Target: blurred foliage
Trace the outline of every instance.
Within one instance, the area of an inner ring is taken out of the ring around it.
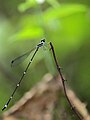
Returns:
[[[84,1],[78,0],[72,0],[74,1],[68,0],[61,1],[59,0],[28,0],[24,1],[20,0],[10,0],[9,2],[5,2],[5,0],[1,1],[0,2],[0,57],[0,81],[1,85],[0,96],[0,107],[1,109],[12,91],[25,68],[29,60],[28,58],[25,62],[14,68],[10,68],[10,61],[17,56],[18,56],[34,47],[40,40],[40,39],[45,38],[47,42],[51,41],[53,44],[55,48],[55,50],[59,63],[63,68],[63,72],[67,79],[70,86],[74,90],[81,99],[82,101],[87,103],[88,110],[90,110],[90,89],[89,91],[90,85],[90,52],[89,54],[90,48],[90,33],[89,35],[90,27],[90,7],[89,9],[90,1],[88,0]],[[15,104],[15,101],[21,97],[22,95],[39,81],[45,73],[49,72],[53,74],[54,75],[58,74],[57,73],[55,66],[53,62],[53,59],[49,51],[49,50],[44,51],[40,50],[36,56],[34,61],[31,66],[31,67],[28,72],[24,79],[20,88],[17,92],[17,94],[12,101],[10,105]]]

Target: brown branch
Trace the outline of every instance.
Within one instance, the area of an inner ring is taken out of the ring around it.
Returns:
[[[36,85],[29,91],[13,106],[10,109],[3,113],[3,120],[19,120],[21,116],[21,118],[28,118],[28,120],[42,120],[41,117],[42,115],[44,119],[45,120],[52,120],[53,118],[52,113],[54,112],[55,104],[55,103],[59,103],[60,105],[60,100],[62,99],[61,93],[62,95],[63,87],[59,76],[54,78],[53,78],[51,74],[46,74],[40,82]],[[66,86],[67,88],[67,94],[71,102],[75,107],[76,108],[83,118],[83,120],[90,120],[90,116],[86,108],[84,103],[81,102],[75,94],[70,88]],[[65,111],[63,113],[62,108],[61,106],[59,107],[61,108],[57,111],[59,116],[56,116],[59,118],[57,119],[66,120],[69,118],[70,114]],[[66,116],[67,119],[64,118],[62,118]],[[60,97],[57,95],[60,94]]]
[[[90,116],[86,108],[86,104],[81,102],[77,97],[73,91],[69,89],[67,89],[67,94],[71,102],[75,107],[77,110],[79,114],[80,112],[81,117],[82,115],[83,120],[90,120]]]
[[[51,42],[50,43],[50,48],[51,48],[54,59],[56,66],[62,81],[64,91],[65,95],[66,98],[70,106],[73,111],[77,116],[80,120],[82,120],[83,119],[79,113],[76,109],[74,105],[71,104],[71,101],[70,101],[68,96],[67,93],[65,82],[66,81],[63,76],[61,72],[61,69],[58,64],[54,50],[54,48]]]

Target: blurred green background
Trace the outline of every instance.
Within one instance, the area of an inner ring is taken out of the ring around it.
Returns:
[[[83,102],[87,103],[87,108],[89,112],[90,110],[90,1],[88,0],[25,0],[27,1],[21,0],[8,0],[10,1],[4,0],[0,0],[0,108],[1,110],[3,106],[12,92],[16,84],[29,61],[30,57],[23,62],[23,63],[12,68],[11,69],[10,63],[14,58],[26,52],[34,47],[42,38],[46,38],[47,42],[51,41],[53,43],[58,60],[59,63],[62,68],[63,66],[63,72],[68,81],[70,87],[75,91],[77,95]],[[41,49],[36,56],[29,70],[22,83],[20,88],[17,92],[14,98],[10,104],[9,107],[13,105],[16,101],[20,99],[23,94],[27,91],[39,81],[40,81],[43,76],[48,72],[56,76],[57,72],[57,71],[53,61],[53,59],[49,51],[50,50],[45,50]]]

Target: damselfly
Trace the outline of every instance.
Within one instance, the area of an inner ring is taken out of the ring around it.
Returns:
[[[34,50],[35,50],[31,58],[31,59],[26,68],[22,75],[22,76],[18,83],[17,83],[15,88],[11,96],[7,102],[2,109],[2,112],[6,107],[7,109],[7,107],[14,95],[18,87],[19,87],[22,80],[28,69],[36,54],[39,49],[40,48],[45,45],[45,39],[42,39],[40,43],[33,49],[30,51],[26,53],[21,56],[20,56],[12,61],[11,64],[11,65],[15,65],[13,64],[19,60],[17,59],[22,60],[24,58],[25,58]],[[75,107],[74,104],[73,106],[67,94],[67,91],[65,83],[66,80],[64,78],[61,71],[61,68],[60,68],[58,63],[56,57],[53,45],[50,41],[49,46],[50,44],[50,50],[52,50],[53,57],[56,64],[57,69],[61,78],[60,80],[62,81],[62,84],[65,96],[69,104],[73,111],[77,116],[80,120],[82,120],[82,118],[78,111]]]
[[[34,47],[31,51],[29,51],[26,53],[18,57],[13,60],[12,59],[11,66],[12,66],[16,64],[16,62],[17,64],[19,60],[20,61],[25,58],[29,56],[32,51],[34,51],[34,52],[27,66],[20,79],[18,83],[17,83],[15,88],[10,97],[2,109],[2,112],[5,108],[6,109],[14,95],[17,89],[20,85],[20,84],[23,79],[23,78],[25,75],[27,71],[35,56],[39,49],[40,48],[45,45],[45,39],[42,39],[40,43],[36,45],[35,49]]]

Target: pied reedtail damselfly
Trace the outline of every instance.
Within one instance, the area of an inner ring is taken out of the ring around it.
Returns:
[[[14,95],[17,89],[20,85],[20,84],[23,79],[23,78],[25,75],[27,71],[35,56],[39,49],[40,48],[45,45],[45,39],[42,39],[40,43],[36,45],[37,46],[28,52],[18,57],[13,60],[12,59],[11,66],[16,65],[14,64],[23,59],[24,59],[29,56],[32,51],[34,51],[34,52],[27,66],[20,79],[18,83],[17,83],[15,88],[10,97],[2,109],[2,112],[5,108],[6,109]]]

